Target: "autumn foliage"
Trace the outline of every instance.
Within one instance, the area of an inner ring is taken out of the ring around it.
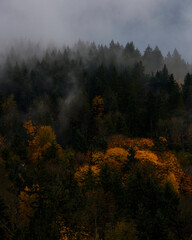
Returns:
[[[127,136],[119,135],[114,135],[110,137],[109,137],[108,141],[108,145],[110,148],[113,147],[120,147],[128,150],[129,149],[132,147],[135,149],[140,149],[138,150],[147,149],[151,149],[154,145],[154,141],[148,138],[134,138],[136,139],[129,138],[125,137]]]
[[[108,144],[108,148],[105,152],[101,152],[97,151],[93,152],[91,156],[89,155],[85,157],[86,161],[88,161],[87,158],[89,156],[92,166],[85,165],[79,169],[77,171],[75,175],[79,183],[82,183],[85,175],[89,168],[92,170],[94,176],[96,177],[103,166],[106,164],[112,169],[114,169],[121,174],[123,181],[126,181],[129,175],[127,172],[123,174],[122,170],[125,164],[129,163],[130,156],[130,150],[132,147],[135,151],[135,155],[134,158],[136,159],[133,171],[134,171],[138,168],[151,169],[153,175],[155,174],[158,179],[160,179],[161,183],[164,184],[168,182],[172,185],[176,192],[185,192],[192,193],[192,180],[182,169],[177,158],[172,152],[168,151],[157,151],[155,147],[155,143],[151,139],[141,138],[131,139],[121,135],[109,137]],[[162,145],[166,146],[167,142],[165,138],[161,137],[159,140]],[[133,164],[129,164],[133,167]]]
[[[108,46],[79,42],[72,48],[66,47],[59,49],[51,47],[43,50],[28,43],[29,53],[22,44],[24,55],[19,53],[20,48],[11,50],[1,63],[0,70],[1,79],[0,84],[0,240],[37,240],[137,240],[189,240],[192,235],[192,160],[192,74],[188,73],[184,79],[187,71],[191,72],[191,65],[186,63],[176,50],[164,58],[157,46],[154,50],[148,46],[143,55],[135,47],[133,43],[128,43],[124,46],[113,41]],[[175,78],[182,79],[182,84],[178,83]]]
[[[27,186],[25,187],[23,191],[20,192],[19,197],[19,214],[21,218],[23,223],[24,223],[25,227],[27,227],[30,221],[30,218],[33,216],[34,212],[33,208],[36,204],[37,198],[37,191],[39,191],[39,186],[37,185],[35,185],[31,188],[30,188]]]
[[[95,115],[95,116],[100,117],[104,116],[103,115],[104,107],[104,102],[102,97],[101,96],[97,96],[93,99],[92,104],[93,111]]]
[[[29,137],[28,144],[28,149],[29,159],[30,157],[33,162],[37,161],[38,159],[42,159],[43,153],[45,153],[48,148],[54,143],[59,147],[58,143],[57,145],[56,142],[56,136],[53,131],[51,127],[52,126],[42,126],[38,127],[33,125],[32,121],[29,121],[24,124],[24,128],[25,127]]]

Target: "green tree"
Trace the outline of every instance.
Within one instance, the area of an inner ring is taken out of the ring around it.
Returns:
[[[188,73],[185,77],[183,86],[182,87],[183,93],[183,97],[185,105],[187,109],[190,109],[192,105],[192,75]]]
[[[144,110],[144,98],[145,98],[141,85],[137,79],[137,78],[132,77],[128,84],[128,94],[127,99],[128,97],[126,113],[127,113],[127,119],[129,130],[132,136],[137,136],[142,133],[141,132],[143,122],[142,122]]]
[[[182,106],[182,95],[181,90],[178,84],[175,80],[172,74],[171,74],[168,81],[168,90],[169,96],[168,100],[169,108],[170,111],[175,111],[173,110],[177,109]]]

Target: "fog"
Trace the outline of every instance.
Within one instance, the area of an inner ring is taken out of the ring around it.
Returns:
[[[78,39],[91,42],[94,41],[98,44],[109,44],[110,40],[118,41],[122,44],[133,41],[137,47],[143,52],[148,44],[154,48],[157,44],[165,55],[176,47],[182,55],[182,57],[191,63],[192,61],[192,51],[191,47],[192,35],[192,2],[189,0],[178,1],[180,0],[161,0],[157,1],[151,0],[98,0],[96,1],[90,0],[0,0],[0,46],[1,50],[15,41],[21,39],[25,39],[46,45],[51,43],[61,47],[64,44],[71,45],[78,41]]]

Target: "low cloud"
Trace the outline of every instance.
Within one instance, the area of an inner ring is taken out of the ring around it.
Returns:
[[[30,39],[31,41],[40,42],[46,44],[52,42],[60,46],[64,44],[72,45],[80,39],[87,41],[94,41],[99,44],[107,44],[113,39],[123,44],[127,42],[133,41],[142,52],[149,43],[154,48],[157,44],[165,55],[169,50],[171,51],[176,47],[185,59],[192,63],[192,52],[191,48],[192,36],[192,2],[188,0],[178,1],[180,0],[161,0],[157,1],[151,0],[96,0],[98,1],[87,0],[1,0],[0,5],[0,46],[3,47],[16,39]]]

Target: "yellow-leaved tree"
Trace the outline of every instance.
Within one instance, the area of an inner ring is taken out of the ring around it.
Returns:
[[[39,186],[37,185],[33,185],[32,189],[31,187],[30,189],[27,185],[24,190],[20,192],[19,197],[19,207],[18,211],[21,219],[20,224],[24,226],[22,227],[27,227],[30,221],[30,217],[32,217],[34,212],[33,209],[33,205],[34,207],[37,197],[37,193],[35,193],[39,190]]]
[[[89,177],[89,175],[90,171],[95,182],[98,182],[99,180],[99,173],[100,169],[96,166],[90,166],[86,164],[87,165],[85,165],[81,167],[80,167],[78,171],[76,171],[75,176],[75,178],[80,186],[84,185],[85,184],[88,177]]]
[[[82,226],[82,229],[78,232],[77,232],[73,230],[68,227],[66,227],[65,222],[59,217],[57,221],[57,223],[59,226],[60,237],[59,240],[79,240],[77,239],[86,240],[91,240],[90,236],[89,235],[85,229],[84,230]]]
[[[121,135],[112,135],[114,136],[110,136],[108,140],[108,147],[111,148],[118,147],[123,148],[127,150],[131,149],[129,148],[134,148],[136,150],[146,150],[146,149],[150,150],[154,145],[154,141],[148,138],[134,138],[136,139],[129,138],[125,137],[127,136]]]
[[[101,168],[102,165],[107,163],[110,167],[117,170],[118,171],[120,171],[123,163],[124,164],[126,160],[127,162],[127,158],[129,154],[129,152],[128,151],[124,149],[119,147],[114,147],[116,148],[109,148],[105,153],[101,152],[94,152],[92,155],[92,161],[97,167]]]
[[[101,96],[97,96],[93,99],[92,104],[93,111],[95,115],[95,116],[100,117],[104,116],[103,115],[104,107],[104,102],[102,97]]]
[[[54,144],[57,148],[61,148],[60,147],[56,142],[56,136],[51,127],[52,126],[42,126],[38,127],[34,125],[33,125],[32,121],[29,121],[25,123],[24,126],[29,136],[28,145],[28,155],[30,159],[34,162],[35,162],[39,159],[42,159],[43,154],[44,154],[49,147]]]

